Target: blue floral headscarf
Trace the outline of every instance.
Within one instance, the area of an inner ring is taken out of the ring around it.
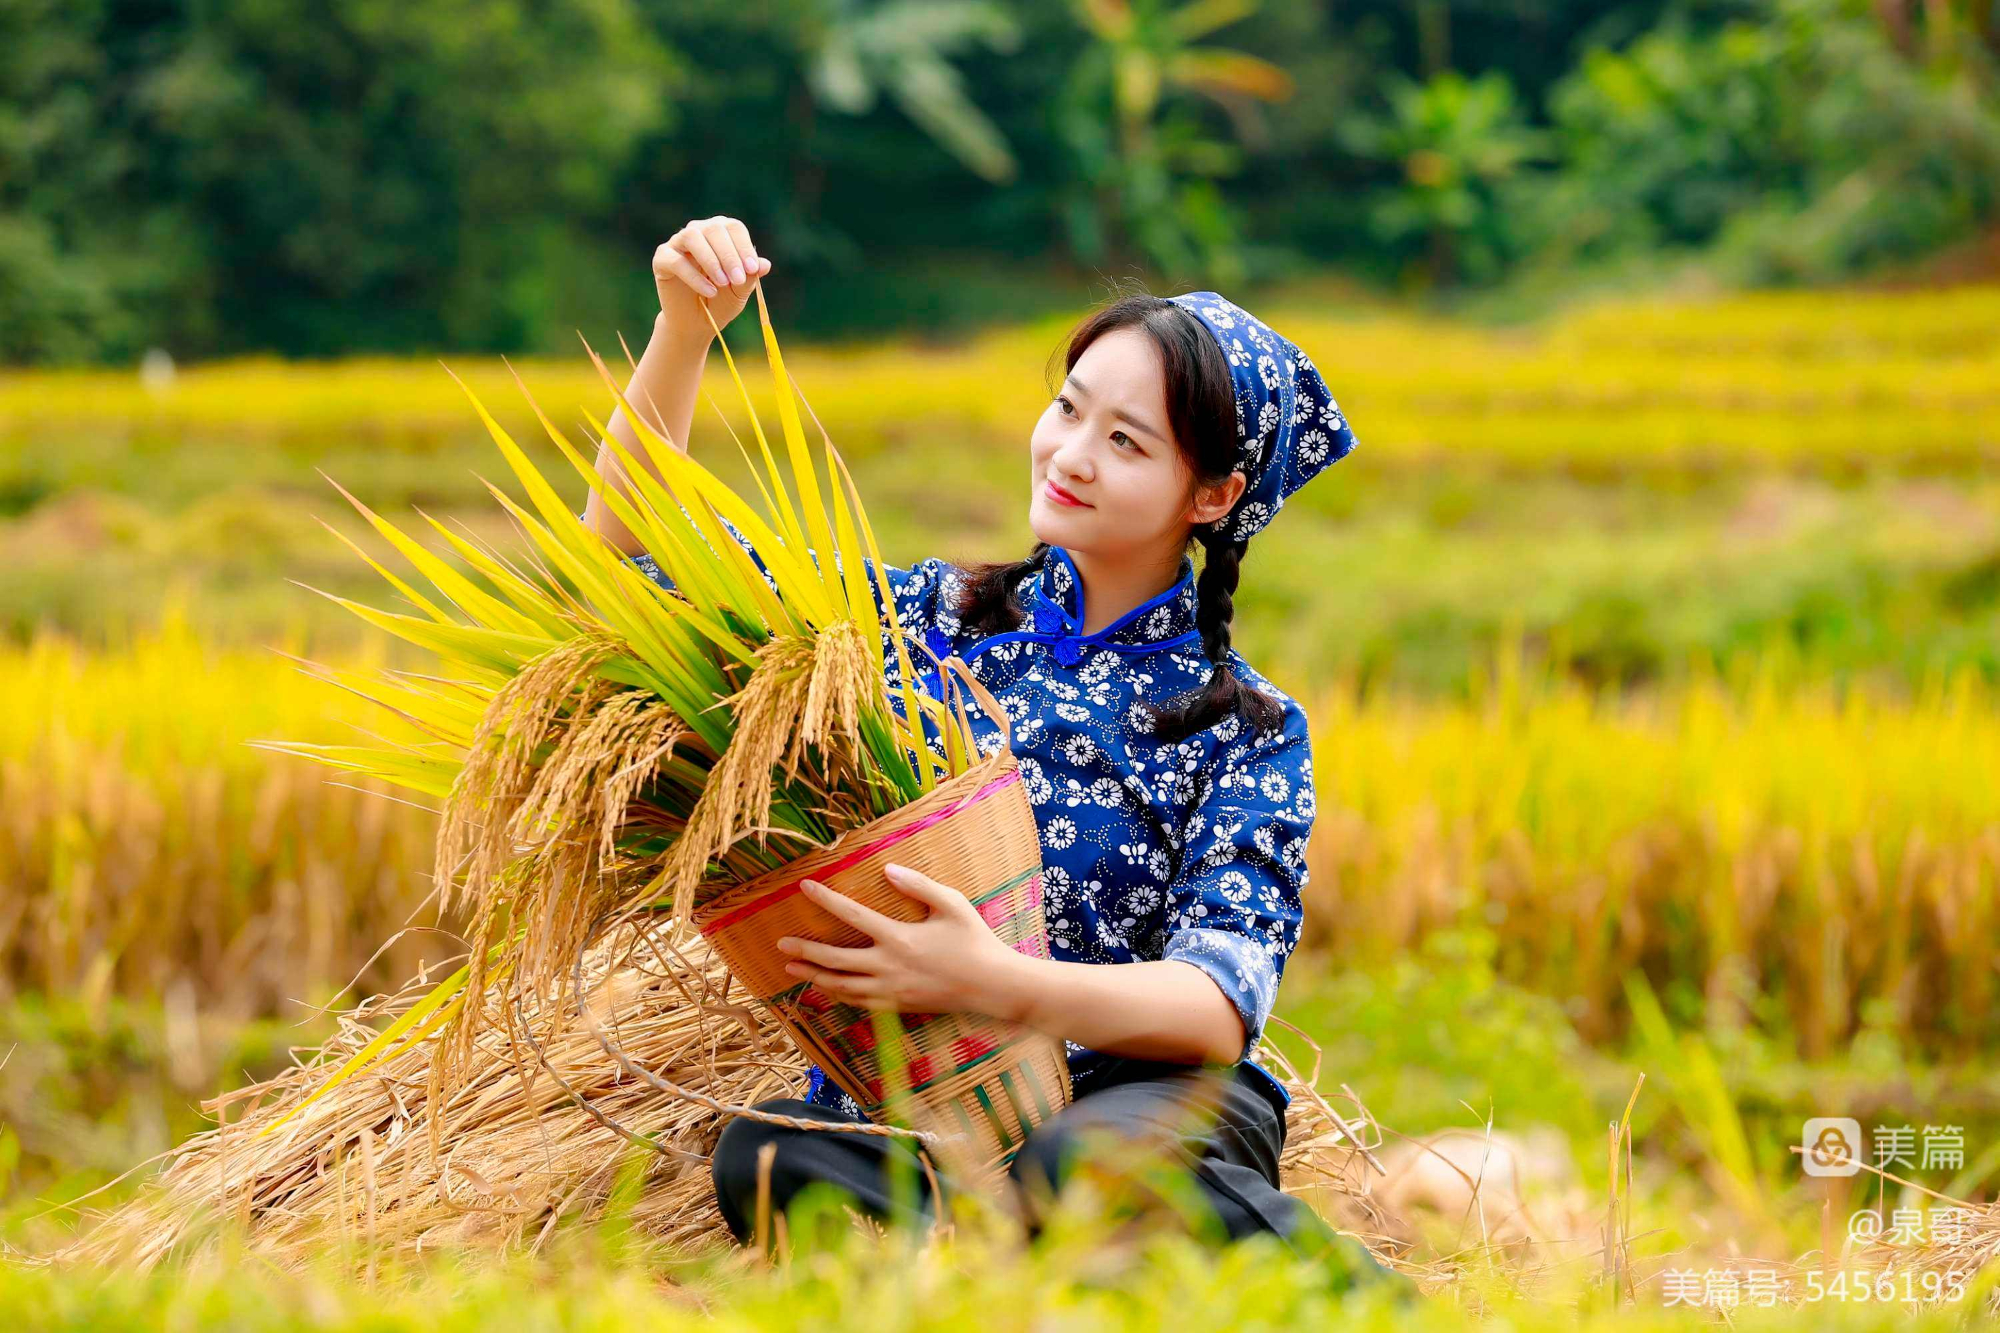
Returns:
[[[1316,367],[1294,343],[1214,291],[1198,291],[1167,298],[1194,314],[1216,339],[1228,362],[1235,388],[1239,430],[1238,466],[1249,482],[1234,509],[1214,525],[1220,537],[1243,542],[1269,522],[1290,495],[1323,469],[1349,454],[1357,441]]]

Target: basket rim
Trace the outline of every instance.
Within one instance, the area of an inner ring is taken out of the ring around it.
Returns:
[[[810,850],[755,877],[729,886],[691,914],[691,923],[705,935],[714,933],[724,918],[812,872],[847,859],[871,854],[884,838],[941,813],[953,805],[966,806],[979,798],[990,784],[1021,780],[1018,760],[1009,747],[1003,744],[996,752],[909,803],[842,832],[832,843]]]

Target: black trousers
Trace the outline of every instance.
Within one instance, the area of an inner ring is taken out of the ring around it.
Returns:
[[[1078,1078],[1073,1102],[1034,1130],[1008,1167],[1032,1235],[1048,1202],[1082,1163],[1124,1163],[1121,1179],[1132,1180],[1131,1164],[1142,1159],[1173,1188],[1160,1191],[1198,1233],[1233,1240],[1261,1231],[1277,1234],[1299,1253],[1322,1253],[1334,1236],[1312,1208],[1278,1189],[1278,1165],[1287,1130],[1277,1093],[1241,1063],[1227,1069],[1107,1057]],[[737,1117],[727,1123],[711,1158],[718,1208],[739,1243],[751,1239],[756,1209],[759,1150],[775,1143],[770,1173],[770,1210],[782,1213],[798,1193],[818,1181],[843,1189],[861,1209],[878,1219],[921,1224],[935,1213],[932,1192],[909,1138],[813,1131]],[[760,1102],[757,1108],[828,1121],[851,1119],[832,1109],[791,1097]],[[898,1198],[890,1183],[891,1162],[898,1154],[905,1158],[916,1187]],[[948,1200],[957,1187],[934,1166],[940,1189]]]

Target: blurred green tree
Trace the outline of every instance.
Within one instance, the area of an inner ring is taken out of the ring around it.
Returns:
[[[1968,235],[2000,213],[2000,106],[1993,97],[1993,64],[1974,25],[1950,23],[1948,6],[1937,4],[1951,49],[1911,40],[1912,56],[1901,55],[1894,6],[1881,12],[1859,0],[1770,0],[1761,18],[1700,35],[1669,24],[1620,51],[1593,51],[1554,92],[1551,110],[1564,147],[1562,176],[1535,199],[1536,227],[1551,263],[1656,249],[1708,250],[1734,278],[1758,282],[1836,279],[1888,261],[1916,257]]]
[[[518,348],[561,309],[594,258],[584,220],[611,208],[617,168],[637,135],[666,116],[676,65],[622,0],[443,0],[411,7],[377,0],[328,0],[308,11],[278,0],[133,11],[107,0],[62,4],[12,1],[1,18],[8,52],[0,73],[0,257],[0,317],[11,359],[62,358],[82,348],[124,357],[157,340],[183,352],[275,347],[324,354],[355,346]]]
[[[1031,316],[1069,299],[1077,260],[1221,286],[1337,264],[1437,286],[1519,278],[1566,291],[1577,265],[1692,256],[1740,282],[1828,280],[1926,254],[1990,228],[2000,204],[1993,0],[1346,0],[1336,6],[1257,6],[1254,0],[552,0],[325,1],[0,0],[0,362],[132,359],[155,344],[187,358],[263,349],[292,354],[446,349],[559,352],[644,326],[653,297],[642,266],[659,238],[691,216],[743,216],[786,274],[771,296],[789,326],[811,336],[964,328],[995,317]]]
[[[1018,164],[999,128],[969,98],[962,74],[945,58],[962,47],[981,42],[1002,55],[1019,48],[1021,31],[1013,16],[1001,5],[970,0],[893,0],[886,4],[868,4],[858,0],[835,0],[834,16],[808,68],[809,81],[823,104],[853,115],[870,111],[881,93],[887,93],[912,119],[972,171],[994,184],[1006,184],[1018,174]]]
[[[1393,74],[1386,79],[1387,116],[1354,118],[1346,127],[1347,143],[1362,156],[1399,165],[1402,179],[1376,190],[1368,216],[1382,243],[1408,257],[1411,274],[1434,286],[1462,278],[1484,282],[1498,276],[1522,248],[1509,211],[1509,187],[1526,165],[1550,155],[1549,135],[1530,127],[1505,75],[1494,70],[1471,80],[1449,69],[1421,83]]]
[[[1077,13],[1094,41],[1076,61],[1056,111],[1056,122],[1077,168],[1063,207],[1072,246],[1083,258],[1096,262],[1126,248],[1172,277],[1229,285],[1243,278],[1240,216],[1214,182],[1240,169],[1243,150],[1209,131],[1185,95],[1204,97],[1228,114],[1238,137],[1254,144],[1264,136],[1256,103],[1285,100],[1294,92],[1291,76],[1275,64],[1240,51],[1197,45],[1202,38],[1255,12],[1256,0],[1196,0],[1172,9],[1159,0],[1078,0]]]

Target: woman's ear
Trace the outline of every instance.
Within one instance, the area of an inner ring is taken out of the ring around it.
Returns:
[[[1193,524],[1198,525],[1214,522],[1228,514],[1247,488],[1247,476],[1238,468],[1222,481],[1198,487],[1189,511],[1189,518]]]

